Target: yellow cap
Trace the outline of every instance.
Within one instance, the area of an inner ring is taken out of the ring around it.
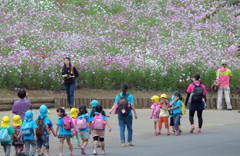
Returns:
[[[2,120],[1,126],[2,128],[6,128],[9,127],[10,123],[9,125],[10,119],[8,116],[4,116]]]
[[[155,95],[150,99],[154,100],[155,103],[159,102],[159,96]]]
[[[161,97],[159,98],[163,98],[167,99],[167,95],[165,94],[161,94]]]
[[[48,113],[47,118],[48,116],[50,121],[51,120],[50,113],[49,109],[48,111]]]
[[[78,109],[74,108],[73,107],[70,111],[71,117],[73,118],[77,118],[77,113]]]
[[[22,126],[22,121],[20,116],[19,115],[15,115],[14,117],[13,115],[13,125],[16,126]]]

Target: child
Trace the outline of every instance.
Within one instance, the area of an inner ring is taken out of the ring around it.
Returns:
[[[50,130],[50,133],[52,132],[55,137],[57,136],[54,129],[53,130],[53,125],[51,121],[50,112],[48,109],[48,113],[47,117],[49,118],[49,122],[48,126]],[[49,146],[48,147],[48,148],[44,146],[43,145],[42,152],[43,153],[44,153],[46,149],[47,155],[45,156],[50,156],[49,151],[50,146],[49,143],[49,136],[50,134],[47,134],[47,141]]]
[[[13,136],[17,138],[19,137],[15,134],[15,133],[13,128],[10,125],[10,118],[8,116],[4,116],[2,120],[1,126],[0,129],[0,137],[1,147],[2,145],[5,153],[5,156],[10,156],[11,148],[11,143],[12,141],[11,136]]]
[[[46,147],[44,148],[49,148],[48,139],[47,140],[47,135],[51,133],[50,132],[49,129],[48,124],[50,124],[50,122],[48,116],[47,117],[48,113],[47,106],[45,105],[41,105],[40,108],[39,116],[37,116],[35,121],[36,121],[38,127],[36,131],[37,137],[37,152],[39,156],[43,156],[45,154],[41,153],[41,151],[42,146]]]
[[[168,110],[172,111],[173,115],[174,125],[175,132],[175,136],[176,136],[180,135],[179,126],[181,116],[182,112],[180,108],[181,106],[182,108],[182,102],[180,101],[182,98],[181,94],[179,92],[175,92],[174,95],[174,101],[171,101],[171,103],[172,107],[168,109]]]
[[[31,144],[32,146],[32,151],[30,155],[30,156],[34,156],[37,148],[36,139],[36,130],[38,127],[35,121],[31,120],[33,119],[34,112],[29,110],[25,114],[24,122],[23,123],[19,134],[19,138],[21,134],[23,135],[25,147],[25,152],[27,156],[29,156],[30,146]]]
[[[90,103],[92,107],[92,111],[91,109],[88,114],[88,118],[90,120],[88,120],[90,124],[93,120],[92,112],[96,109],[95,108],[98,104],[99,106],[99,102],[96,100],[92,100]],[[98,141],[97,147],[100,148],[101,147],[99,143],[101,141]],[[94,143],[94,140],[93,141]]]
[[[14,117],[13,115],[13,125],[14,131],[17,136],[19,135],[22,124],[22,121],[20,116],[19,115],[15,115]],[[13,145],[15,148],[16,155],[23,151],[23,140],[22,135],[19,139],[14,137],[12,138],[13,140]]]
[[[18,115],[20,115],[22,121],[24,121],[25,114],[26,110],[27,112],[31,106],[31,103],[29,99],[28,101],[28,97],[27,94],[25,90],[22,89],[18,91],[18,96],[20,99],[14,103],[12,110],[12,113]],[[27,99],[24,99],[25,98]]]
[[[105,152],[104,136],[105,132],[105,126],[106,124],[109,128],[109,132],[111,132],[111,128],[106,116],[105,112],[102,110],[102,106],[101,105],[97,105],[92,113],[93,117],[94,117],[92,123],[90,124],[89,129],[93,128],[94,147],[93,155],[97,155],[97,148],[98,140],[100,140],[102,149],[102,153],[104,156]],[[91,134],[91,131],[88,132]]]
[[[172,111],[170,111],[170,125],[172,128],[172,134],[175,134],[174,125],[174,123]],[[171,103],[170,107],[172,107],[174,99],[174,93],[171,98],[171,102],[169,103]],[[179,123],[179,132],[182,133],[180,126],[180,120]]]
[[[77,111],[79,111],[75,108],[72,108],[70,111],[71,117],[73,121],[73,122],[75,125],[76,127],[77,123],[77,118],[78,116]],[[73,129],[72,133],[73,137],[71,139],[71,144],[73,141],[74,135],[76,139],[77,140],[78,148],[81,148],[80,143],[80,139],[78,133],[76,133],[76,129]]]
[[[72,136],[71,135],[71,130],[68,130],[64,128],[64,122],[63,118],[66,117],[65,108],[63,107],[59,108],[58,107],[57,111],[59,118],[57,122],[57,125],[56,134],[58,134],[58,130],[59,131],[59,135],[58,138],[60,139],[59,152],[59,156],[62,156],[63,154],[63,148],[64,140],[66,139],[67,142],[71,153],[69,154],[72,156],[74,156],[72,143],[71,142],[70,140]],[[77,129],[76,126],[75,128]],[[60,129],[60,132],[59,130]]]
[[[159,103],[159,97],[156,95],[154,95],[151,99],[153,104],[151,105],[152,111],[150,118],[151,119],[153,119],[154,123],[154,130],[155,130],[154,134],[157,135],[158,135],[157,130],[158,117],[159,113],[160,106]]]
[[[165,100],[167,100],[167,96],[166,94],[162,94],[160,98],[161,98],[160,108],[159,123],[159,130],[158,135],[161,134],[162,124],[164,122],[165,127],[167,130],[167,135],[170,135],[169,128],[168,120],[169,114],[168,109],[170,106],[168,102]]]
[[[85,150],[86,146],[88,145],[88,141],[90,137],[89,132],[89,128],[87,123],[89,123],[88,114],[86,106],[79,106],[79,112],[78,116],[79,116],[77,119],[77,127],[79,131],[79,134],[81,138],[82,144],[81,149],[82,155],[86,155]]]

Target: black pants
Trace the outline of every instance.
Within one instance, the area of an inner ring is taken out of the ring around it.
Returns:
[[[202,116],[202,112],[204,111],[200,109],[198,110],[190,110],[189,115],[189,119],[192,126],[194,123],[194,117],[195,111],[197,111],[197,115],[198,119],[199,128],[202,128],[203,121]]]

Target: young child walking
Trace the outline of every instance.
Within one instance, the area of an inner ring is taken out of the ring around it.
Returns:
[[[167,101],[167,96],[166,94],[162,94],[160,98],[161,98],[160,108],[159,123],[159,130],[158,135],[161,134],[162,125],[164,122],[165,127],[167,130],[167,135],[170,135],[169,128],[168,120],[169,114],[168,108],[170,107],[169,103]]]
[[[5,153],[5,156],[10,156],[11,148],[12,139],[11,137],[13,136],[17,138],[19,137],[15,134],[15,133],[13,128],[10,125],[10,118],[8,116],[4,116],[2,120],[1,126],[0,129],[0,137],[1,147],[2,145]]]
[[[92,129],[93,127],[93,135],[92,133],[94,140],[94,149],[93,154],[96,155],[97,155],[97,148],[98,140],[100,140],[102,151],[101,153],[104,155],[105,153],[105,145],[104,141],[105,131],[105,126],[107,125],[109,129],[109,132],[111,132],[111,128],[106,116],[106,114],[103,110],[101,105],[97,105],[92,113],[93,117],[93,120],[89,127],[89,129]],[[88,132],[91,134],[91,131]]]
[[[76,108],[72,108],[70,111],[70,114],[74,124],[75,124],[75,127],[77,125],[77,121],[78,113],[77,115],[78,110]],[[76,138],[77,142],[78,148],[81,148],[80,143],[80,139],[78,134],[75,128],[72,129],[72,134],[71,143],[73,143],[74,136]]]
[[[72,143],[71,142],[70,140],[72,136],[71,133],[71,128],[74,128],[72,127],[70,126],[74,123],[69,123],[72,122],[71,118],[67,116],[65,112],[65,108],[63,107],[57,109],[58,116],[59,118],[57,122],[56,134],[58,134],[58,130],[59,132],[58,138],[60,139],[59,148],[59,156],[63,156],[63,148],[64,140],[66,139],[67,142],[69,147],[70,152],[70,156],[74,156]],[[78,128],[74,127],[75,128],[77,129]]]
[[[159,101],[159,97],[156,95],[154,95],[151,99],[153,104],[151,106],[152,112],[150,118],[151,119],[154,121],[154,134],[156,135],[161,134],[157,132],[157,125],[159,118],[159,112],[160,108]]]
[[[77,120],[77,127],[79,131],[79,134],[81,138],[82,143],[81,147],[81,151],[82,155],[86,155],[85,149],[88,144],[88,140],[90,139],[89,131],[89,125],[88,127],[89,121],[88,114],[86,106],[79,106],[79,112]]]
[[[41,105],[40,108],[39,116],[36,117],[36,120],[35,120],[38,127],[36,131],[37,137],[37,148],[38,146],[37,150],[38,156],[44,156],[44,153],[41,153],[41,149],[42,147],[49,148],[49,144],[48,140],[47,135],[50,134],[49,128],[48,126],[50,123],[48,116],[47,117],[48,113],[47,106],[45,105]]]
[[[32,151],[30,155],[30,156],[34,156],[37,148],[36,139],[37,135],[36,137],[36,130],[38,127],[35,121],[33,121],[33,117],[34,113],[33,111],[28,110],[25,114],[24,122],[23,122],[19,136],[20,138],[21,134],[23,135],[25,147],[24,147],[26,155],[29,156],[30,148],[30,144],[32,147]]]
[[[19,138],[17,138],[13,136],[12,138],[13,142],[12,144],[15,148],[16,155],[23,151],[24,147],[23,149],[24,146],[22,134]],[[21,117],[19,115],[15,115],[14,117],[13,115],[13,125],[14,131],[17,136],[19,136],[21,130],[22,122]]]
[[[182,102],[179,100],[182,100],[182,97],[180,93],[179,92],[175,92],[174,95],[174,101],[171,101],[171,103],[172,107],[168,109],[168,110],[172,111],[173,115],[174,125],[175,132],[175,136],[181,135],[180,134],[179,125],[182,112],[180,108],[181,106],[182,108]]]
[[[50,132],[51,133],[56,137],[57,136],[54,129],[53,128],[53,123],[51,121],[50,112],[48,109],[48,115],[47,116],[49,119],[49,124],[48,125]],[[50,152],[49,154],[50,150],[49,152],[50,146],[49,141],[50,137],[49,139],[50,134],[47,134],[47,137],[48,147],[43,146],[42,149],[42,153],[44,153],[46,149],[46,154],[47,152],[46,156],[50,156]]]

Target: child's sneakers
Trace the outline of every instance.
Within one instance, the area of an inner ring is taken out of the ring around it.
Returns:
[[[128,146],[133,146],[135,145],[131,142],[128,142]]]
[[[101,154],[104,155],[105,155],[105,150],[102,150]]]
[[[173,135],[178,136],[181,135],[177,132],[174,132],[176,133]]]
[[[81,153],[82,155],[86,155],[84,147],[81,147]]]
[[[157,132],[155,130],[154,134],[157,135]]]
[[[194,133],[193,132],[195,128],[195,126],[193,124],[190,129],[190,133]]]
[[[124,143],[122,143],[122,147],[126,147],[126,144]]]
[[[174,132],[176,131],[172,131],[172,134],[176,133]]]
[[[168,130],[167,135],[170,135],[170,132]]]
[[[93,153],[93,155],[97,155],[97,151],[94,150]]]
[[[156,136],[157,135],[161,135],[161,132],[157,132]]]
[[[201,134],[202,132],[200,128],[197,132],[197,133]]]

